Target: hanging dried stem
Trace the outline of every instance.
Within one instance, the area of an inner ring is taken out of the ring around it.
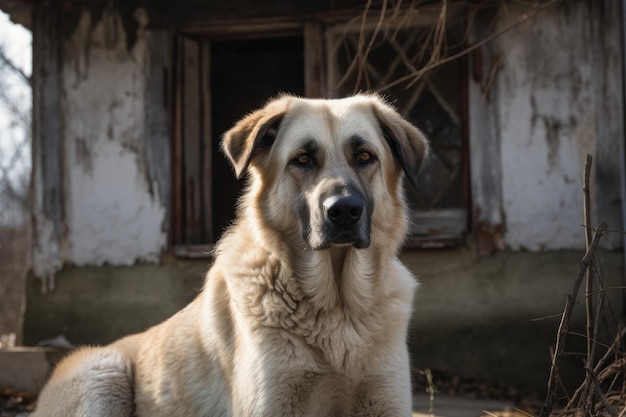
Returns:
[[[487,0],[467,6],[466,17],[463,22],[465,28],[458,28],[458,22],[449,22],[449,5],[448,0],[440,0],[440,6],[438,15],[433,21],[425,39],[415,39],[421,52],[415,56],[414,66],[419,62],[426,62],[419,68],[413,67],[407,74],[396,78],[383,85],[375,86],[377,91],[384,91],[400,84],[406,83],[405,89],[411,88],[427,73],[443,65],[463,57],[467,55],[486,44],[518,27],[545,10],[565,0],[551,0],[541,3],[533,3],[529,6],[530,10],[521,14],[511,23],[480,40],[455,51],[449,48],[447,35],[451,26],[456,26],[460,33],[464,33],[464,39],[469,38],[478,10],[500,6],[506,10],[506,2],[499,0]],[[388,21],[396,18],[401,14],[400,10],[404,7],[404,16],[409,16],[411,11],[417,13],[425,7],[425,2],[414,1],[409,5],[403,6],[401,1],[389,7],[388,0],[383,0],[379,10],[376,24],[372,31],[365,30],[372,10],[372,1],[368,0],[361,14],[361,23],[357,48],[346,71],[338,84],[343,85],[356,68],[357,73],[353,90],[358,90],[362,87],[363,79],[367,80],[367,61],[376,40]],[[387,11],[388,7],[392,10],[390,17]]]

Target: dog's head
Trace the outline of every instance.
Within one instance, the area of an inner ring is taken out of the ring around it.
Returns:
[[[406,208],[402,193],[401,180],[403,173],[415,185],[419,169],[428,151],[428,144],[420,131],[404,119],[388,104],[378,96],[362,94],[350,98],[325,100],[317,99],[304,99],[286,95],[271,101],[264,107],[246,116],[224,135],[223,150],[233,164],[237,177],[242,177],[247,170],[251,175],[251,189],[247,196],[253,200],[242,204],[253,204],[267,227],[284,234],[293,234],[294,230],[307,247],[316,250],[345,245],[366,249],[375,238],[382,244],[384,240],[400,241],[406,232]]]

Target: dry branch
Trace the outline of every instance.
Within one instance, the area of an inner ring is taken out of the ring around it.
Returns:
[[[553,409],[557,394],[559,375],[559,365],[565,350],[566,338],[568,331],[570,319],[574,308],[576,298],[583,279],[592,261],[595,252],[602,236],[602,232],[607,227],[604,223],[595,229],[591,243],[580,264],[578,274],[571,293],[567,295],[567,300],[557,334],[556,346],[552,361],[549,379],[546,400],[540,413],[540,417],[548,417]]]
[[[583,204],[586,252],[580,264],[577,276],[571,293],[567,295],[566,305],[562,314],[556,340],[556,347],[553,352],[546,400],[539,417],[558,416],[601,416],[626,417],[626,382],[625,378],[626,360],[623,343],[626,333],[621,316],[617,315],[612,307],[607,293],[612,287],[606,288],[599,268],[595,261],[595,254],[602,234],[611,231],[604,223],[595,229],[591,227],[590,178],[592,158],[587,155],[583,179]],[[566,392],[560,381],[559,366],[562,358],[565,354],[565,339],[568,334],[586,337],[586,352],[583,362],[585,377],[582,383],[568,399],[566,407],[562,410],[553,412],[559,390]],[[568,331],[571,316],[583,278],[587,278],[584,298],[586,314],[586,328],[585,335]],[[610,346],[599,340],[601,324],[608,323],[602,319],[609,319],[616,323],[617,332]],[[604,355],[596,361],[598,349],[605,350]],[[594,280],[598,288],[594,290]],[[597,304],[592,302],[597,296]]]
[[[593,300],[591,295],[593,292],[592,268],[587,268],[586,275],[585,303],[586,311],[586,322],[587,362],[588,366],[592,366],[595,348],[593,325]],[[585,244],[586,250],[588,250],[592,239],[591,220],[590,193],[590,179],[592,163],[592,156],[587,154],[584,168],[583,183],[583,209],[585,240]],[[582,398],[586,398],[588,407],[591,407],[591,398],[594,390],[588,389],[586,394]],[[586,377],[587,385],[589,380],[593,375],[592,371],[586,373]],[[586,408],[586,412],[590,414],[590,408]]]
[[[9,71],[19,76],[23,80],[25,84],[29,85],[33,84],[30,76],[29,76],[18,66],[9,58],[5,52],[4,47],[0,44],[0,68],[7,67]]]
[[[619,412],[613,405],[609,403],[605,395],[602,391],[598,377],[595,373],[589,366],[584,366],[587,374],[592,382],[592,386],[589,389],[593,388],[593,390],[596,394],[608,412],[614,417],[618,417]],[[591,414],[591,411],[593,404],[590,400],[585,405],[585,409],[587,414]]]
[[[412,72],[378,88],[378,90],[383,91],[402,83],[407,82],[406,89],[410,88],[423,77],[426,73],[447,63],[454,61],[463,57],[492,41],[515,29],[537,15],[558,3],[564,0],[551,0],[536,6],[529,13],[524,13],[517,18],[514,22],[484,38],[464,48],[459,52],[446,56],[443,44],[445,37],[447,1],[442,1],[442,12],[434,26],[433,47],[433,51],[427,63],[420,69]],[[364,56],[367,60],[367,55],[356,53],[360,60]]]

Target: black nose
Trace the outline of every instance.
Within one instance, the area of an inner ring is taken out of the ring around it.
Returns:
[[[326,199],[323,204],[327,217],[334,224],[341,226],[351,225],[357,222],[360,218],[363,212],[364,203],[360,197],[353,195],[346,196],[333,196]]]

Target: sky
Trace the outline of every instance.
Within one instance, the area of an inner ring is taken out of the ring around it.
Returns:
[[[31,95],[30,88],[15,74],[0,65],[0,168],[12,167],[8,173],[10,181],[16,181],[20,176],[29,175],[30,167],[30,133],[24,128],[24,124],[16,123],[16,119],[6,101],[17,107],[21,113],[30,116],[31,112]],[[13,63],[29,76],[31,74],[32,48],[32,33],[21,25],[12,23],[8,15],[0,11],[0,47]],[[4,176],[5,170],[0,169],[0,181],[6,179]],[[17,150],[21,149],[16,160],[15,157]],[[19,147],[25,142],[25,146]]]

